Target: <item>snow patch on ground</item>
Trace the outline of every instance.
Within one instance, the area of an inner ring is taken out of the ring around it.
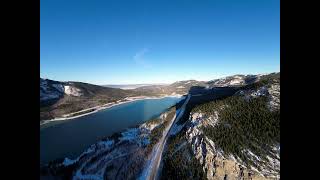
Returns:
[[[256,91],[254,91],[249,95],[253,97],[262,96],[267,96],[269,94],[268,89],[264,86],[260,88]]]
[[[50,83],[47,81],[49,80],[40,79],[40,102],[43,101],[51,100],[53,99],[57,99],[63,95],[63,91],[64,91],[62,84],[54,83],[56,84]]]
[[[267,161],[263,160],[258,156],[248,149],[244,149],[246,150],[243,150],[243,153],[247,155],[254,163],[251,167],[251,169],[257,172],[265,177],[271,177],[276,178],[276,179],[280,177],[278,172],[280,172],[280,160],[276,158],[270,157],[268,154],[266,157]],[[278,157],[279,154],[273,154]],[[261,170],[258,170],[259,169]]]
[[[256,90],[242,90],[236,93],[238,95],[243,96],[245,100],[249,101],[250,99],[259,97],[264,96],[268,98],[268,106],[271,111],[277,110],[280,109],[280,84],[277,82],[275,82],[268,86],[263,86],[259,88]]]
[[[136,138],[139,134],[139,129],[137,128],[133,128],[131,129],[130,129],[126,131],[121,133],[122,135],[123,136],[119,139],[122,140],[126,140],[131,141],[136,139]]]
[[[72,160],[68,158],[65,158],[62,164],[65,166],[68,166],[73,164],[77,161],[76,160]]]
[[[159,125],[160,124],[150,124],[147,126],[145,127],[150,131],[151,131]]]
[[[213,140],[204,135],[202,131],[201,126],[214,126],[218,123],[219,119],[219,113],[216,111],[213,115],[209,116],[200,112],[196,112],[190,113],[188,124],[186,124],[187,129],[186,134],[187,142],[191,145],[191,149],[202,166],[207,174],[207,178],[211,179],[215,176],[222,177],[218,175],[214,175],[217,171],[221,171],[221,167],[223,171],[228,171],[228,175],[238,177],[240,173],[246,172],[246,173],[254,171],[258,173],[257,175],[267,178],[273,177],[279,180],[280,164],[278,153],[279,152],[280,146],[276,146],[272,148],[277,152],[273,155],[279,159],[268,157],[268,162],[266,162],[258,156],[248,149],[242,151],[246,156],[253,161],[254,165],[249,168],[237,157],[230,155],[226,156],[222,150],[216,146]],[[262,87],[258,94],[261,95],[265,95],[266,89]],[[228,164],[225,168],[223,166]]]
[[[230,81],[229,84],[230,85],[238,85],[244,83],[244,80],[242,79],[234,79]]]
[[[270,92],[270,96],[269,100],[270,98],[269,104],[268,104],[271,110],[279,109],[280,107],[280,84],[278,83],[274,84],[273,83],[269,89],[268,87],[269,94]]]
[[[104,140],[97,142],[98,143],[92,145],[87,149],[80,155],[75,159],[69,159],[67,156],[62,163],[62,165],[67,166],[71,165],[79,161],[80,158],[88,154],[93,153],[97,150],[95,149],[106,149],[104,150],[111,148],[114,144],[114,140]]]
[[[109,140],[107,141],[100,141],[97,143],[98,147],[103,148],[110,148],[113,144],[114,146],[114,140]]]
[[[236,75],[234,76],[230,76],[218,79],[214,81],[213,85],[216,86],[224,87],[227,86],[244,85],[245,83],[245,76],[240,76]]]
[[[256,163],[260,162],[261,160],[261,158],[256,155],[251,151],[248,149],[244,149],[246,150],[242,150],[243,153],[249,155],[247,156],[251,157],[252,160]]]
[[[126,163],[132,163],[135,159],[138,156],[132,155],[136,152],[141,151],[141,148],[146,146],[146,145],[150,144],[149,136],[153,128],[154,128],[164,122],[164,120],[167,116],[167,111],[159,116],[160,121],[155,121],[152,123],[146,122],[136,128],[131,128],[124,131],[120,133],[120,137],[116,137],[115,139],[108,139],[100,141],[92,145],[84,152],[74,160],[67,158],[66,157],[61,165],[68,166],[78,162],[79,166],[76,170],[73,178],[74,180],[95,179],[104,179],[107,167],[114,164],[120,163],[124,163],[126,167]],[[123,168],[122,171],[126,170],[124,166]]]
[[[81,90],[75,87],[67,85],[65,85],[64,88],[64,93],[71,96],[80,96],[82,95]]]

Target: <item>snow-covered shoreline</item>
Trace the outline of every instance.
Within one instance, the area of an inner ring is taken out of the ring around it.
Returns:
[[[61,121],[70,120],[98,112],[102,110],[106,109],[119,105],[123,104],[140,100],[151,99],[160,99],[168,97],[175,97],[180,98],[184,95],[176,94],[174,95],[156,96],[141,96],[127,97],[114,103],[115,102],[105,104],[98,106],[93,107],[85,109],[75,112],[67,114],[62,115],[63,117],[56,118],[47,120],[44,120],[40,121],[40,127],[45,124],[50,123],[48,122]],[[91,112],[84,113],[79,115],[73,116],[71,115],[78,113],[84,112],[85,111],[90,111]],[[89,110],[94,110],[92,111]],[[68,117],[69,116],[71,117]]]
[[[40,168],[49,169],[63,169],[76,163],[78,163],[77,167],[71,167],[73,172],[72,179],[76,180],[81,179],[104,179],[104,175],[107,167],[119,167],[121,168],[109,171],[108,177],[114,177],[114,175],[120,171],[122,172],[126,172],[127,167],[124,167],[128,164],[134,164],[138,162],[143,164],[143,166],[135,167],[134,172],[130,172],[132,176],[138,176],[144,169],[144,165],[148,160],[152,152],[147,149],[153,148],[155,144],[150,144],[152,139],[151,135],[154,129],[162,124],[166,121],[170,121],[167,118],[170,113],[175,112],[175,109],[170,108],[160,114],[157,120],[151,121],[147,121],[134,127],[128,128],[117,133],[117,136],[109,136],[100,140],[89,146],[78,156],[74,158],[65,157],[57,159],[58,161],[53,160],[54,163],[44,163]],[[170,115],[171,122],[175,120],[175,113],[173,118]],[[170,124],[166,131],[170,130]],[[92,159],[96,159],[93,162]],[[126,164],[123,166],[120,164]]]

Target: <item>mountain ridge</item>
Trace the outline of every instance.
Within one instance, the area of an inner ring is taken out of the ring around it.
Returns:
[[[187,94],[191,87],[197,86],[209,88],[220,87],[238,87],[254,83],[255,82],[265,75],[240,75],[235,75],[208,81],[185,80],[163,85],[148,85],[131,89],[124,89],[108,87],[87,83],[72,81],[58,81],[40,78],[40,120],[51,119],[70,113],[105,104],[122,100],[125,98],[139,96],[156,96],[179,95],[183,95]]]

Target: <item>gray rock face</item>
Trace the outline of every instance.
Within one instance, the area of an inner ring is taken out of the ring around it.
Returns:
[[[53,100],[57,100],[63,96],[64,94],[64,88],[63,84],[57,81],[54,81],[40,78],[40,103],[44,103],[47,101]]]
[[[199,161],[207,179],[213,180],[216,179],[280,179],[280,144],[278,143],[270,145],[267,156],[254,154],[252,150],[245,148],[240,152],[253,162],[249,167],[240,158],[233,154],[226,154],[216,145],[215,140],[206,135],[203,129],[204,127],[209,128],[213,128],[221,123],[219,119],[219,112],[216,111],[208,115],[200,110],[190,112],[189,119],[185,124],[185,129],[184,134],[186,141],[190,146],[195,158]],[[280,106],[280,79],[275,78],[275,80],[264,81],[257,86],[252,86],[252,88],[241,90],[236,93],[235,96],[240,96],[249,101],[250,99],[262,97],[267,97],[267,104],[270,109],[270,111],[279,110]],[[228,82],[225,80],[223,81],[217,81],[213,84],[222,84]],[[222,105],[218,107],[222,109],[229,105]],[[229,124],[223,124],[225,127],[232,128]],[[245,77],[246,76],[239,76],[238,79]],[[241,83],[245,83],[245,81],[239,81]],[[181,151],[181,147],[179,147],[178,151]],[[182,142],[177,144],[183,144]]]
[[[218,114],[209,117],[204,114],[196,112],[190,114],[190,123],[186,125],[188,128],[186,132],[186,137],[188,142],[191,146],[196,158],[198,159],[203,168],[203,170],[206,174],[207,179],[211,180],[228,178],[226,179],[280,179],[280,152],[279,150],[280,146],[273,147],[274,153],[275,158],[268,156],[266,161],[263,160],[258,156],[254,154],[249,150],[246,150],[242,153],[246,153],[250,158],[254,159],[255,164],[251,167],[247,167],[241,160],[237,158],[232,155],[227,155],[220,149],[215,145],[214,140],[211,139],[204,134],[201,128],[202,127],[212,126],[213,127],[219,122]]]

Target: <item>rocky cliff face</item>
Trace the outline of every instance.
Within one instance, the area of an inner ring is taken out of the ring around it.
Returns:
[[[280,178],[280,144],[272,147],[271,146],[273,157],[267,156],[265,161],[249,149],[245,149],[241,152],[244,154],[254,162],[250,168],[246,165],[238,158],[232,155],[227,155],[214,143],[215,139],[210,139],[202,130],[202,126],[207,127],[215,127],[219,122],[219,114],[216,110],[213,115],[207,116],[204,114],[197,112],[190,114],[190,121],[188,129],[186,132],[186,136],[192,147],[195,156],[203,167],[208,179],[225,179],[223,178],[232,179],[276,179]],[[263,96],[267,97],[268,101],[267,102],[271,111],[276,110],[280,108],[280,84],[276,82],[269,85],[263,86],[255,90],[240,91],[239,94],[248,100],[252,98]]]
[[[265,131],[262,120],[262,126],[255,126],[255,120],[259,121],[260,116],[268,115],[268,111],[271,113],[280,111],[280,79],[267,76],[261,79],[268,79],[247,87],[242,88],[234,95],[235,99],[231,99],[230,102],[240,99],[245,104],[253,101],[257,99],[262,99],[266,106],[251,106],[255,111],[252,116],[248,115],[250,119],[249,124],[239,124],[247,121],[245,117],[247,112],[251,113],[251,111],[243,111],[241,106],[234,108],[230,116],[230,106],[233,104],[222,100],[205,105],[200,108],[194,108],[189,115],[189,120],[180,126],[179,131],[175,133],[169,142],[164,162],[165,167],[163,172],[165,176],[180,176],[185,171],[190,171],[197,168],[201,170],[202,177],[193,172],[191,174],[192,178],[216,180],[230,179],[249,179],[280,179],[280,142],[275,134],[279,133],[280,130],[277,125],[277,121],[275,126],[269,126],[266,128],[276,127],[269,131],[271,142],[261,146],[260,140],[255,138],[255,133],[261,131]],[[221,141],[229,143],[235,143],[225,140],[226,136],[214,137],[210,134],[210,130],[232,131],[237,134],[244,137],[250,136],[249,142],[241,141],[236,141],[234,153],[231,151],[225,152],[221,146]],[[234,118],[242,115],[242,121],[226,121],[225,118]],[[267,117],[265,122],[272,123],[279,118],[277,113],[273,113],[278,117],[269,121]],[[243,132],[240,130],[254,129],[257,131],[250,133]],[[243,129],[234,127],[237,125],[242,126]],[[228,114],[226,113],[225,109],[229,109]],[[195,157],[196,163],[191,159]],[[241,143],[247,143],[245,146]]]
[[[53,100],[57,100],[62,97],[63,97],[64,93],[64,88],[63,84],[57,81],[54,81],[42,79],[40,77],[40,103],[43,102]]]
[[[205,126],[209,126],[214,127],[218,122],[218,114],[208,117],[203,114],[199,113],[192,113],[190,116],[190,123],[187,125],[188,127],[185,135],[189,144],[191,145],[193,152],[197,160],[199,160],[207,179],[217,180],[222,179],[278,179],[281,175],[277,172],[280,171],[280,160],[274,158],[269,157],[269,162],[263,162],[267,164],[262,166],[261,158],[254,154],[250,150],[246,150],[242,153],[246,153],[256,162],[255,167],[248,168],[240,159],[232,155],[226,155],[220,148],[215,145],[214,141],[205,135],[201,128],[201,127]],[[275,155],[280,159],[280,147],[273,147],[277,153]],[[258,166],[261,170],[256,169]]]

